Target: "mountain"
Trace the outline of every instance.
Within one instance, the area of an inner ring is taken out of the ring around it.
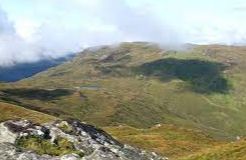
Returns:
[[[73,59],[69,61],[28,78],[11,84],[1,83],[0,88],[0,98],[2,102],[19,106],[29,110],[34,110],[60,119],[75,118],[103,128],[123,143],[153,151],[175,159],[184,158],[190,155],[199,156],[199,154],[206,155],[206,149],[210,148],[216,154],[219,150],[211,148],[230,144],[227,142],[234,141],[239,137],[244,137],[246,132],[246,47],[238,46],[208,45],[193,45],[178,51],[165,49],[156,44],[145,42],[133,42],[131,43],[122,43],[118,45],[89,48],[76,55]],[[154,130],[152,126],[164,126]],[[243,147],[244,142],[239,142]]]
[[[37,62],[27,63],[18,63],[12,66],[2,67],[0,67],[0,81],[5,82],[13,82],[26,78],[30,77],[38,73],[46,70],[52,67],[54,67],[72,59],[74,55],[70,55],[70,56],[55,59],[51,59],[41,60]]]

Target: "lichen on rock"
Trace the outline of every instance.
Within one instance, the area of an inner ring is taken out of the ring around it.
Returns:
[[[82,123],[76,120],[71,120],[63,121],[59,120],[54,122],[41,125],[40,124],[36,124],[26,120],[9,120],[0,124],[0,156],[2,160],[18,159],[19,160],[34,160],[32,159],[41,160],[166,160],[167,158],[158,156],[158,155],[152,152],[148,152],[126,145],[120,143],[104,131],[86,123]]]

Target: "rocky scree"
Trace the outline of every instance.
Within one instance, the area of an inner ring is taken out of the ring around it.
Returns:
[[[104,131],[86,123],[82,123],[76,120],[71,120],[63,121],[59,120],[51,123],[47,123],[42,125],[33,123],[27,120],[11,120],[0,123],[0,154],[1,160],[16,160],[14,159],[23,160],[167,160],[168,158],[159,156],[153,152],[148,152],[126,145],[120,143]]]

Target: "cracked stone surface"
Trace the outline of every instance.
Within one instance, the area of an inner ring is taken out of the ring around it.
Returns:
[[[61,120],[41,125],[39,124],[35,124],[30,121],[26,120],[11,120],[4,122],[0,123],[0,154],[1,160],[168,160],[168,158],[159,156],[153,152],[149,152],[132,147],[131,146],[122,144],[116,140],[104,131],[93,126],[76,120],[72,120],[62,121]],[[84,154],[83,158],[76,154],[70,154],[59,156],[43,155],[39,155],[32,150],[28,150],[24,148],[20,148],[16,146],[16,141],[21,138],[30,136],[35,136],[45,140],[49,140],[51,144],[54,143],[58,136],[64,138],[73,144],[76,150],[81,152]]]

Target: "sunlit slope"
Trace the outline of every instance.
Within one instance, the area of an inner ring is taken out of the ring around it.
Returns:
[[[88,49],[81,53],[70,62],[64,64],[41,73],[33,77],[14,84],[2,86],[2,92],[6,101],[11,102],[16,101],[27,107],[31,107],[36,110],[62,117],[74,117],[101,126],[115,125],[123,123],[132,126],[140,128],[153,126],[158,123],[165,123],[194,128],[200,128],[214,136],[222,138],[234,138],[238,135],[245,135],[246,131],[246,47],[234,47],[213,45],[207,46],[193,46],[194,48],[181,51],[170,51],[160,48],[154,44],[144,43],[124,43],[117,46],[94,48]]]
[[[190,155],[185,158],[180,158],[180,160],[245,160],[246,158],[246,140],[240,140],[240,141],[228,143],[228,144],[221,145],[215,146],[211,148],[208,148],[202,151],[192,155]]]
[[[223,144],[222,142],[216,141],[204,133],[199,131],[181,128],[177,127],[178,126],[170,125],[159,124],[147,129],[139,129],[123,125],[115,127],[105,127],[104,129],[120,141],[134,146],[148,150],[153,151],[162,155],[169,157],[169,159],[176,159],[181,157],[185,157],[192,154],[198,153],[208,148]]]
[[[33,122],[40,123],[49,122],[54,120],[58,118],[56,118],[52,116],[35,111],[30,110],[16,105],[7,104],[7,103],[0,102],[0,121],[5,121],[11,119],[23,119],[32,120]]]
[[[168,156],[170,160],[242,160],[246,159],[245,155],[246,151],[246,143],[245,139],[241,138],[241,140],[230,142],[226,142],[215,140],[210,137],[204,132],[182,128],[172,125],[167,125],[159,124],[147,129],[138,129],[131,127],[123,125],[116,127],[109,127],[103,128],[108,132],[120,141],[138,147],[143,148],[147,150],[153,151],[162,155]]]

